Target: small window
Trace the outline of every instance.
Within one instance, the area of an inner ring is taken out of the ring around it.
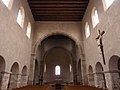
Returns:
[[[29,21],[27,28],[26,34],[29,39],[30,39],[31,33],[31,23]]]
[[[96,8],[94,7],[92,11],[92,17],[93,29],[99,22],[98,13]]]
[[[3,3],[8,7],[10,0],[2,0]]]
[[[111,6],[114,1],[115,0],[103,0],[104,9],[106,10],[107,9]]]
[[[5,5],[5,6],[9,8],[7,9],[11,9],[13,2],[13,0],[2,0],[2,1]]]
[[[46,64],[44,64],[44,72],[46,72]]]
[[[90,35],[90,31],[88,22],[86,22],[85,27],[85,33],[87,39]]]
[[[17,21],[18,24],[23,28],[24,21],[25,15],[23,7],[21,7],[18,12]]]
[[[58,64],[55,68],[55,75],[60,75],[60,66]]]
[[[70,67],[70,71],[71,73],[72,69],[71,63],[69,67]]]

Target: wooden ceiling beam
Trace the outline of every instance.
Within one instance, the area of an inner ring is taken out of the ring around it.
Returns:
[[[36,21],[81,21],[85,12],[86,9],[89,2],[89,0],[28,0],[29,5],[32,12],[33,16]]]
[[[61,15],[68,16],[83,16],[83,14],[82,13],[78,14],[70,13],[72,14],[66,14],[68,13],[64,14],[66,13],[61,14],[53,13],[55,14],[48,13],[50,14],[41,13],[43,14],[39,13],[35,13],[37,14],[32,14],[36,16],[42,16],[40,15],[45,16],[53,16],[51,15],[58,16],[63,16]]]
[[[69,8],[83,8],[81,7],[86,8],[86,4],[80,4],[82,5],[78,4],[56,4],[58,5],[54,4],[49,4],[45,5],[41,4],[40,5],[36,4],[30,4],[30,7],[33,8],[63,8],[61,7]]]
[[[40,10],[42,11],[33,11],[32,10],[33,14],[38,13],[43,13],[47,14],[54,13],[52,14],[57,13],[59,14],[64,13],[69,13],[67,14],[74,13],[75,14],[84,13],[84,11],[64,11],[66,10],[60,11],[55,11],[57,10],[53,11],[44,11]]]
[[[58,4],[56,3],[63,4],[75,4],[73,3],[77,4],[81,4],[88,3],[88,1],[86,0],[84,0],[78,1],[79,0],[75,1],[76,0],[70,1],[65,1],[67,0],[61,1],[62,0],[56,1],[58,0],[54,1],[50,0],[46,0],[42,1],[42,0],[37,1],[33,0],[30,0],[29,3],[32,4]]]
[[[72,21],[70,20],[74,21],[78,21],[82,20],[82,17],[77,16],[79,17],[75,16],[76,17],[70,16],[69,17],[67,16],[68,17],[62,16],[56,16],[58,17],[54,16],[50,17],[51,16],[34,16],[35,20],[42,21]]]
[[[66,8],[62,7],[64,8],[31,8],[32,11],[42,11],[40,10],[44,11],[48,10],[53,11],[62,11],[64,10],[67,11],[65,10],[70,11],[72,10],[75,11],[73,10],[78,11],[85,10],[85,8]]]

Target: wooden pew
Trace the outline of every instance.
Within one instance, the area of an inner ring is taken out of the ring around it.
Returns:
[[[66,85],[65,87],[64,85],[64,90],[104,90],[104,89],[93,87],[89,86],[77,85]],[[107,89],[106,88],[106,90],[107,90]]]
[[[44,85],[40,86],[27,86],[14,89],[11,90],[52,90],[52,86],[48,85]]]

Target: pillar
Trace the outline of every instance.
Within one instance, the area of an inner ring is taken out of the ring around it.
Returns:
[[[1,86],[1,90],[6,90],[8,87],[9,80],[10,74],[10,72],[2,72],[1,75],[2,73]]]
[[[34,75],[35,63],[35,54],[31,54],[31,58],[30,67],[29,71],[30,70],[29,74],[28,83],[29,85],[33,85]]]

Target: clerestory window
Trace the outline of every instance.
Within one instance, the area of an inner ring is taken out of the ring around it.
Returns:
[[[92,19],[93,29],[99,22],[98,13],[96,8],[95,6],[92,10],[92,14],[91,17],[92,15]]]
[[[27,29],[26,34],[29,39],[30,39],[31,33],[31,23],[29,22],[27,26]]]
[[[85,33],[87,39],[90,35],[90,30],[88,22],[86,22],[85,27]]]
[[[23,29],[24,22],[25,14],[23,7],[20,7],[19,12],[18,10],[17,22]]]

